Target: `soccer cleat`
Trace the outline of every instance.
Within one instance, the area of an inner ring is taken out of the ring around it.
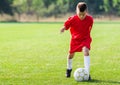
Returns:
[[[89,78],[88,81],[91,81],[91,76],[89,74]]]
[[[72,69],[67,69],[66,72],[66,76],[68,79],[71,75],[71,73]]]

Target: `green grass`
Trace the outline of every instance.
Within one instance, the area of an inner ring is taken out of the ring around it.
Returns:
[[[72,77],[68,79],[66,77],[65,79],[66,62],[66,58],[69,47],[69,42],[70,38],[69,31],[67,31],[63,34],[59,34],[59,29],[62,27],[63,23],[1,23],[0,26],[0,85],[120,85],[120,37],[120,22],[95,22],[92,32],[93,41],[91,47],[92,47],[90,52],[91,56],[91,75],[93,80],[89,82],[76,82],[73,77],[73,73],[76,68],[83,67],[83,54],[81,53],[76,53],[76,54],[73,60],[73,68]]]

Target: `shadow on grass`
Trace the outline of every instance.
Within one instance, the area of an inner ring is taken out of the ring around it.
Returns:
[[[110,85],[113,84],[120,84],[120,81],[116,81],[106,80],[98,80],[94,79],[90,81],[87,82],[96,83],[109,83]]]

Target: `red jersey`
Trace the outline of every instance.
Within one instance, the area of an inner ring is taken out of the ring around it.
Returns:
[[[68,19],[64,24],[64,25],[66,29],[66,30],[70,29],[71,37],[70,47],[70,51],[68,52],[72,53],[77,52],[81,52],[82,51],[82,47],[85,46],[90,49],[90,44],[92,40],[91,36],[90,35],[91,30],[93,23],[93,19],[90,15],[86,15],[86,16],[83,20],[79,20],[81,19],[76,15],[73,16],[69,18]]]

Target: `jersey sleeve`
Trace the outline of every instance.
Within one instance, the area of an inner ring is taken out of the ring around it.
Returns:
[[[93,24],[94,21],[92,17],[90,19],[91,24],[90,22],[90,25],[89,30],[91,31]]]
[[[68,30],[71,26],[73,19],[73,17],[69,17],[65,23],[64,24],[66,30]]]

